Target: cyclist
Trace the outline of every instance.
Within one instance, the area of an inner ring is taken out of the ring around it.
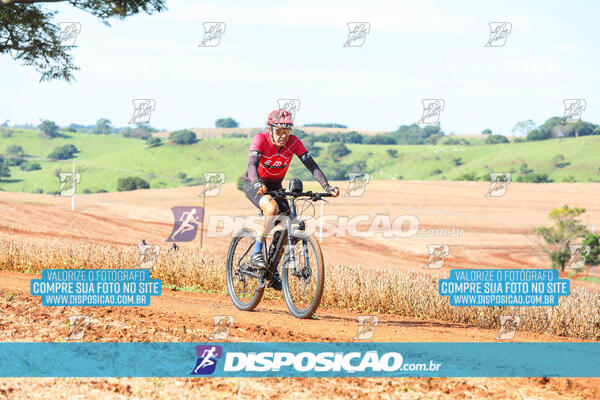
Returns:
[[[286,212],[290,209],[287,200],[265,195],[266,191],[271,191],[281,189],[281,184],[295,153],[324,189],[328,193],[335,197],[339,196],[339,188],[330,185],[322,172],[299,138],[290,134],[293,123],[292,114],[283,108],[271,112],[267,119],[268,130],[258,133],[251,142],[247,173],[243,176],[245,194],[254,205],[263,211],[264,216],[263,227],[257,232],[256,241],[251,260],[253,266],[263,269],[267,267],[262,251],[267,235],[271,228],[277,214]],[[267,286],[278,290],[282,290],[281,280],[277,268]]]

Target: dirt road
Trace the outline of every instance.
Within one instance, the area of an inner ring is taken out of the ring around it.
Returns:
[[[428,258],[427,245],[445,243],[451,247],[444,268],[502,267],[506,268],[547,267],[548,260],[532,240],[534,227],[551,224],[547,212],[564,204],[586,208],[584,223],[600,225],[600,205],[596,200],[600,184],[532,184],[512,183],[503,198],[484,198],[489,182],[432,182],[377,181],[370,184],[364,196],[335,198],[325,209],[326,213],[341,216],[365,215],[371,219],[377,214],[416,216],[420,227],[438,232],[461,230],[461,235],[432,236],[422,235],[390,239],[379,233],[370,238],[328,237],[323,240],[325,262],[421,271]],[[91,319],[83,341],[173,341],[206,342],[213,331],[213,315],[231,315],[236,319],[226,341],[352,341],[358,329],[357,314],[346,310],[320,309],[314,320],[300,321],[290,316],[283,303],[263,301],[254,313],[241,313],[232,306],[229,297],[167,290],[147,308],[60,308],[42,307],[40,299],[29,296],[29,281],[33,276],[1,271],[0,276],[0,341],[62,341],[68,334],[68,316],[82,313]],[[16,379],[0,379],[0,398],[249,398],[337,398],[476,399],[600,399],[600,380],[583,378],[492,378],[296,379],[265,378],[261,379],[148,379],[138,378],[90,379]],[[135,246],[142,238],[165,247],[173,222],[171,206],[201,205],[200,187],[179,188],[77,196],[75,213],[70,211],[70,200],[47,195],[0,192],[0,238],[56,238],[67,241],[103,243]],[[496,331],[433,320],[423,320],[392,315],[378,315],[379,323],[371,341],[426,342],[495,341]],[[210,231],[210,217],[247,216],[256,212],[234,185],[227,184],[218,197],[206,199],[206,231]],[[215,254],[224,255],[229,236],[204,237],[204,247]],[[517,331],[514,341],[568,341],[572,339]],[[193,243],[181,243],[181,247],[198,246],[198,237]],[[344,222],[338,222],[333,227],[343,227]]]
[[[40,299],[29,296],[29,280],[40,276],[0,271],[0,341],[64,341],[68,333],[68,316],[73,315],[88,315],[91,321],[82,341],[105,342],[207,342],[214,329],[212,315],[231,315],[236,319],[226,341],[322,341],[326,342],[352,341],[358,326],[356,313],[343,310],[320,310],[313,320],[298,320],[288,314],[284,304],[265,301],[253,312],[239,312],[232,306],[229,297],[165,290],[161,296],[153,299],[150,307],[127,308],[111,307],[42,307]],[[198,379],[178,378],[123,378],[101,379],[94,378],[40,379],[0,379],[0,398],[136,398],[227,398],[341,398],[345,397],[427,399],[464,399],[475,398],[498,399],[594,399],[600,396],[600,379],[576,378],[396,378],[392,379],[350,378],[326,379],[287,379],[273,378],[251,379],[207,378]],[[469,327],[465,325],[388,315],[378,315],[379,321],[371,341],[429,342],[495,341],[496,331]],[[572,339],[518,331],[514,341],[572,341]]]

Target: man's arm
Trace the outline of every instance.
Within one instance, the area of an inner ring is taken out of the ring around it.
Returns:
[[[256,150],[251,150],[249,154],[248,165],[248,169],[247,169],[249,181],[254,185],[259,179],[258,171],[258,167],[260,160],[260,152]]]
[[[309,170],[314,177],[321,185],[325,190],[330,186],[325,176],[322,171],[309,153],[305,151],[305,153],[299,156],[300,159],[308,170]]]
[[[258,171],[258,167],[260,160],[261,155],[260,151],[256,150],[251,150],[249,155],[248,166],[247,172],[248,178],[253,187],[257,190],[257,194],[262,195],[266,190],[263,184],[259,179]]]

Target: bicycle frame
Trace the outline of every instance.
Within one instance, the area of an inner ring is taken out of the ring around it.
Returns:
[[[305,231],[305,225],[304,221],[298,221],[297,218],[296,198],[292,195],[288,200],[290,209],[289,210],[289,215],[282,214],[277,216],[277,218],[283,217],[285,225],[282,230],[284,233],[279,235],[277,243],[275,245],[275,249],[273,254],[268,254],[267,249],[266,251],[267,246],[263,247],[264,256],[269,267],[268,269],[270,273],[273,273],[284,254],[283,244],[286,240],[293,236],[294,231],[293,226],[298,224],[298,230]],[[295,272],[296,259],[294,251],[292,251],[292,247],[290,241],[288,241],[289,250],[288,253],[288,263],[292,266]],[[304,251],[305,265],[309,265],[309,259],[308,248],[304,245]],[[287,194],[286,192],[281,193],[273,192],[267,192],[267,194],[278,196],[283,196]],[[309,192],[307,193],[299,193],[296,195],[313,195]],[[275,240],[275,233],[272,239]],[[324,196],[324,194],[320,194],[320,196]]]

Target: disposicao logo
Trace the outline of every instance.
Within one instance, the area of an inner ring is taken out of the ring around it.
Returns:
[[[343,370],[351,373],[358,372],[363,372],[367,370],[392,372],[400,369],[404,360],[400,353],[392,352],[385,353],[380,357],[377,351],[367,351],[366,353],[356,352],[345,353],[341,352],[323,352],[315,354],[311,352],[304,352],[296,354],[289,352],[263,352],[257,353],[227,352],[224,367],[224,371],[240,372],[239,371],[255,372],[280,371],[282,367],[292,367],[295,371],[304,372],[312,371],[319,372],[326,372],[330,371],[339,372]]]
[[[223,351],[221,346],[200,345],[195,347],[198,357],[196,366],[191,375],[209,375],[215,372],[217,363],[217,359],[221,359]]]

